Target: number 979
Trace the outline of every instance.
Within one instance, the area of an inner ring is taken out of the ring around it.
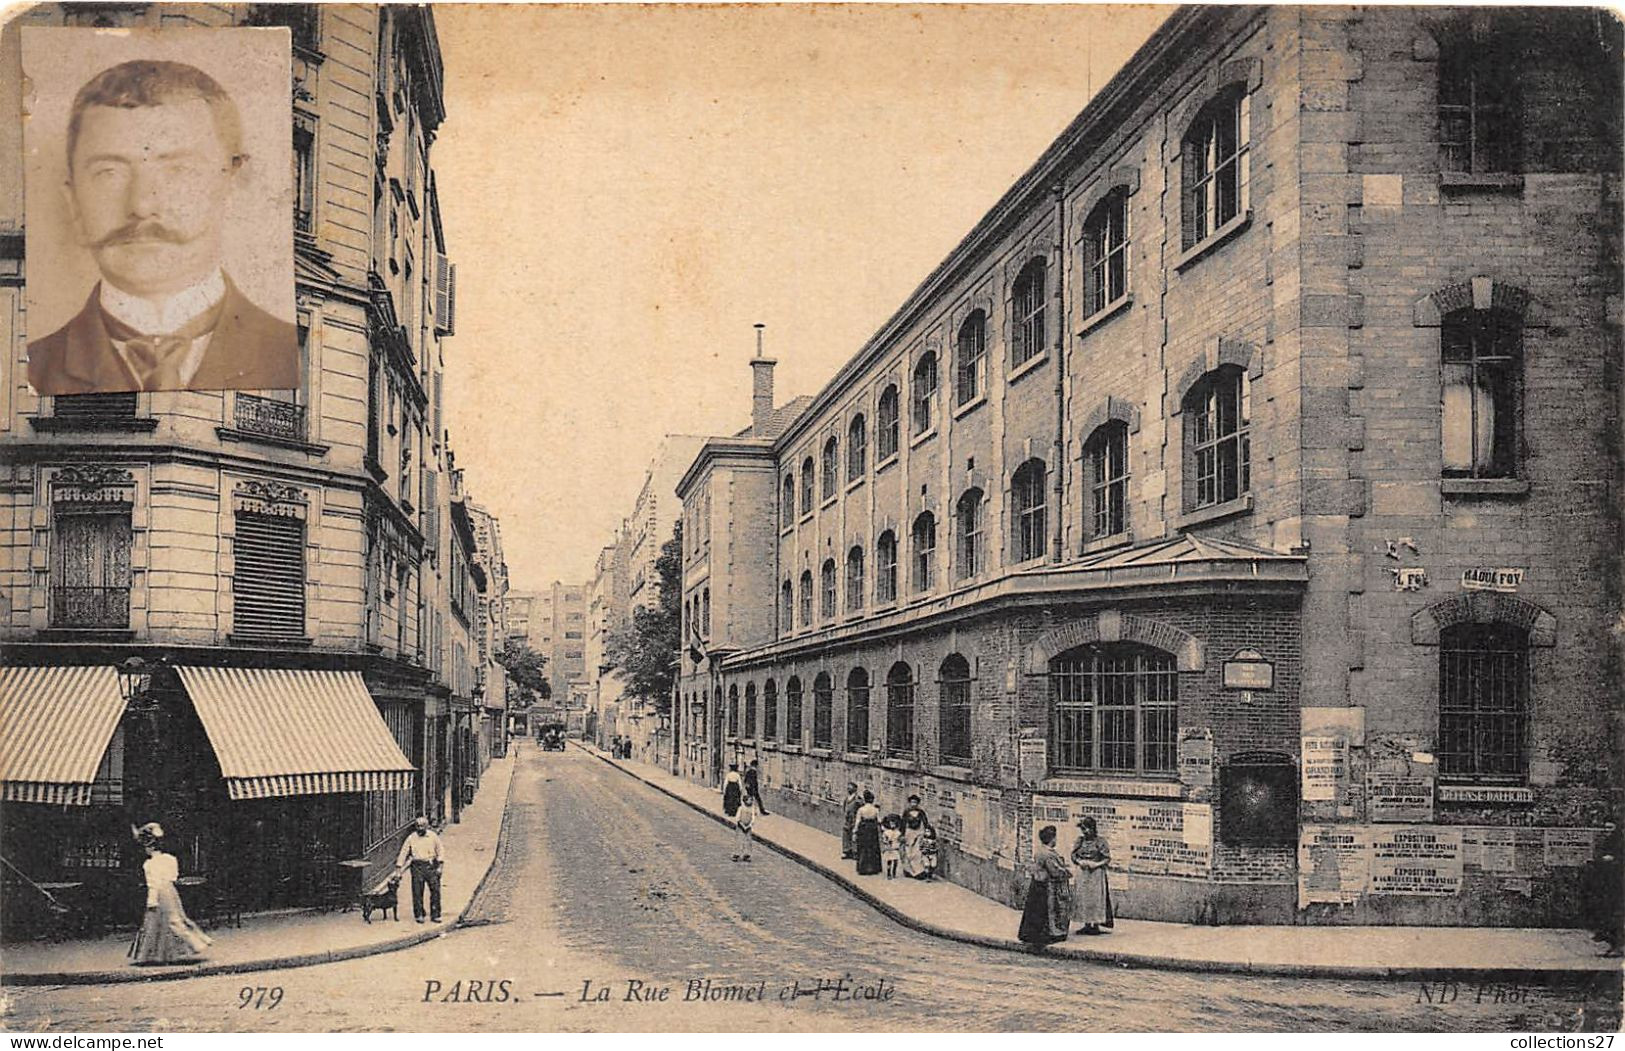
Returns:
[[[239,1009],[252,1008],[256,1010],[271,1010],[279,1005],[283,997],[283,987],[246,986],[239,989]]]

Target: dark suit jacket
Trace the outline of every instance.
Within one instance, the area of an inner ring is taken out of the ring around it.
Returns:
[[[227,276],[221,316],[209,340],[199,369],[184,389],[195,390],[247,389],[274,390],[297,388],[300,384],[300,355],[296,325],[275,318],[249,301]],[[96,286],[81,312],[59,330],[29,344],[29,380],[38,393],[51,395],[129,391],[137,389],[106,332],[99,304],[100,285]]]

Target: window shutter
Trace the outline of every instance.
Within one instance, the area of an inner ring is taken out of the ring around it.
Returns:
[[[453,335],[455,331],[455,265],[449,263],[446,256],[437,253],[435,263],[435,301],[436,331],[439,336]]]
[[[273,638],[299,638],[304,636],[305,615],[304,523],[294,518],[241,512],[236,515],[234,591],[234,634]]]

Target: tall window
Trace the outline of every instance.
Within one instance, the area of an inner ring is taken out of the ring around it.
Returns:
[[[821,593],[820,614],[822,619],[828,620],[834,617],[837,609],[837,568],[834,559],[828,559],[822,564],[820,577]]]
[[[914,684],[912,671],[908,663],[900,661],[894,664],[888,673],[886,682],[887,700],[885,749],[889,757],[912,757],[914,752]]]
[[[1441,326],[1442,387],[1441,432],[1444,474],[1448,477],[1506,478],[1516,475],[1521,363],[1521,325],[1517,316],[1509,311],[1464,309],[1449,313]]]
[[[857,414],[851,421],[848,431],[847,470],[847,479],[850,483],[862,477],[866,469],[867,447],[866,419],[862,414]]]
[[[757,690],[754,683],[747,683],[744,694],[744,737],[754,739],[757,734],[758,719],[757,708]]]
[[[857,612],[863,608],[865,592],[865,560],[863,547],[854,545],[848,552],[846,563],[846,607],[849,612]]]
[[[782,630],[788,631],[793,628],[795,623],[794,588],[790,579],[786,578],[781,586],[780,615]]]
[[[957,548],[957,575],[959,579],[968,579],[984,569],[986,560],[983,525],[984,494],[979,488],[972,488],[963,493],[957,502],[955,515]]]
[[[802,725],[803,705],[802,685],[799,677],[792,676],[787,682],[785,696],[786,708],[785,731],[785,743],[800,744],[802,740],[803,729]]]
[[[795,521],[796,515],[796,492],[793,472],[784,477],[782,487],[780,507],[781,527],[787,527]]]
[[[884,605],[895,601],[897,597],[897,544],[895,532],[886,529],[876,541],[875,596],[877,605]]]
[[[1441,36],[1439,55],[1438,107],[1441,168],[1448,172],[1511,173],[1521,171],[1521,103],[1519,97],[1519,67],[1516,38],[1508,33],[1477,34],[1465,28]]]
[[[939,729],[941,756],[946,763],[969,766],[972,758],[971,731],[971,669],[965,658],[958,654],[952,654],[941,664],[939,675]]]
[[[801,492],[801,513],[805,515],[811,513],[815,504],[815,485],[814,462],[811,456],[807,456],[802,463]]]
[[[1186,399],[1187,435],[1191,450],[1189,460],[1195,486],[1195,508],[1206,507],[1237,499],[1250,490],[1250,385],[1246,370],[1235,366],[1223,366],[1207,376],[1194,387]]]
[[[914,370],[911,391],[912,425],[914,435],[923,434],[931,430],[934,424],[934,408],[938,385],[938,372],[936,354],[928,352],[921,357]]]
[[[897,454],[899,445],[899,397],[896,385],[890,385],[882,393],[877,404],[876,417],[876,456],[877,464],[883,463]]]
[[[1128,235],[1127,226],[1127,195],[1121,188],[1110,193],[1091,211],[1084,228],[1084,272],[1085,280],[1084,315],[1089,316],[1099,313],[1120,300],[1127,294]]]
[[[1021,465],[1012,477],[1012,538],[1015,562],[1026,562],[1044,557],[1047,547],[1046,516],[1046,470],[1043,460],[1034,458]]]
[[[233,594],[234,598],[233,634],[248,637],[285,639],[305,636],[305,523],[293,517],[238,511],[235,518]]]
[[[1026,265],[1018,276],[1012,289],[1013,325],[1012,367],[1017,367],[1045,352],[1045,307],[1047,295],[1046,264],[1044,258],[1035,258]]]
[[[737,685],[731,685],[729,689],[727,715],[727,736],[736,738],[739,734],[739,693]]]
[[[822,451],[821,476],[822,499],[827,500],[835,497],[839,484],[839,467],[838,440],[832,435],[826,442]]]
[[[778,701],[776,685],[774,679],[767,679],[763,688],[763,737],[767,740],[777,740],[779,735],[779,724]]]
[[[126,503],[81,503],[65,501],[54,504],[54,576],[50,590],[50,623],[55,628],[129,628],[131,577],[131,506]]]
[[[1085,445],[1085,455],[1089,500],[1088,521],[1091,540],[1123,533],[1127,529],[1128,426],[1120,421],[1111,421],[1096,429]]]
[[[936,527],[934,517],[930,512],[922,512],[915,520],[912,531],[913,551],[913,588],[916,593],[926,592],[933,588],[935,580]]]
[[[701,632],[703,636],[709,637],[711,630],[711,594],[708,587],[703,590],[701,602]]]
[[[956,341],[955,398],[957,405],[965,405],[975,400],[982,393],[984,382],[986,339],[986,314],[978,308],[970,314],[960,326]]]
[[[847,684],[847,735],[846,748],[850,751],[867,751],[869,746],[869,727],[870,685],[866,669],[854,668],[849,674]]]
[[[833,679],[827,672],[821,672],[814,678],[814,701],[812,747],[828,749],[832,747],[833,733]]]
[[[1230,89],[1209,103],[1194,120],[1182,143],[1182,165],[1184,176],[1183,208],[1184,246],[1190,248],[1201,242],[1248,207],[1248,187],[1250,175],[1250,96],[1239,86]]]
[[[295,110],[293,121],[293,153],[294,229],[298,232],[308,234],[314,231],[313,217],[316,191],[315,136],[315,119]]]
[[[1177,706],[1177,673],[1172,657],[1165,652],[1130,643],[1079,647],[1053,659],[1049,669],[1051,718],[1050,767],[1061,772],[1100,770],[1171,773],[1176,771]]]
[[[1527,730],[1529,701],[1528,630],[1506,623],[1464,623],[1445,628],[1440,634],[1439,771],[1443,776],[1467,779],[1520,780],[1528,773]]]
[[[803,571],[800,583],[800,622],[802,627],[807,627],[812,623],[813,613],[813,580],[811,570]]]

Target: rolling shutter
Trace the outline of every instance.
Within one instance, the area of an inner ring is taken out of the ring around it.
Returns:
[[[294,518],[239,511],[236,517],[233,635],[268,638],[302,638],[305,633],[304,523]]]

